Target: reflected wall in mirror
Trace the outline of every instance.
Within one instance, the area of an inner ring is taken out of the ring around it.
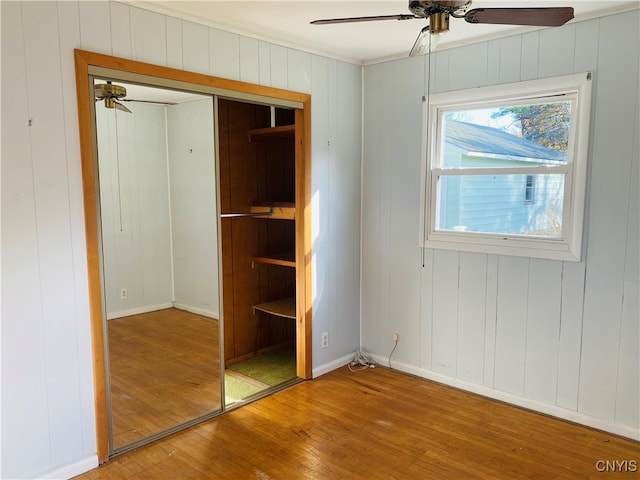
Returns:
[[[113,84],[124,87],[127,93],[111,102],[97,95],[95,111],[98,155],[103,288],[108,356],[111,447],[112,453],[221,409],[221,372],[219,338],[219,287],[213,97],[134,85],[114,80]],[[94,79],[95,85],[108,85],[107,79]]]

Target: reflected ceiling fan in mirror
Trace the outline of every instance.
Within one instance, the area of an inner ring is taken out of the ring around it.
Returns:
[[[472,2],[468,0],[450,1],[423,1],[411,0],[408,7],[411,13],[406,14],[342,18],[315,20],[311,24],[320,25],[388,20],[428,19],[429,24],[421,30],[409,56],[424,54],[429,52],[433,43],[429,35],[439,35],[449,30],[449,17],[464,18],[466,22],[473,24],[494,24],[550,27],[563,25],[573,18],[573,7],[553,7],[493,8],[476,8],[468,10]]]
[[[130,99],[125,98],[127,94],[126,88],[122,86],[114,84],[110,81],[108,81],[104,84],[96,84],[94,87],[94,93],[96,101],[104,100],[105,107],[111,109],[117,109],[128,113],[132,113],[132,111],[120,102],[130,102],[149,103],[165,105],[176,105],[176,103],[172,102]]]

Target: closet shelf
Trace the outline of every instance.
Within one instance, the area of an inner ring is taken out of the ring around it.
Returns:
[[[295,220],[295,204],[286,202],[259,202],[250,206],[250,213],[265,213],[265,218],[278,219]]]
[[[259,304],[253,306],[254,314],[256,310],[264,312],[272,315],[294,319],[296,318],[295,305],[295,297],[289,297]]]
[[[279,254],[273,254],[257,256],[252,256],[252,268],[255,268],[255,263],[278,265],[288,267],[295,267],[295,253],[281,253]]]
[[[295,125],[286,125],[284,126],[266,128],[254,129],[248,131],[249,137],[249,142],[268,142],[277,141],[285,139],[293,139],[295,135]]]

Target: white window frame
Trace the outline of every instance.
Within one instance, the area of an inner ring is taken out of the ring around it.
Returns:
[[[592,78],[591,71],[571,75],[434,94],[424,102],[423,121],[423,153],[426,158],[422,174],[420,231],[421,247],[428,248],[477,252],[571,261],[581,261],[584,208],[586,186]],[[514,103],[539,103],[555,96],[572,101],[570,130],[566,164],[549,166],[516,167],[517,173],[514,168],[441,168],[439,162],[442,146],[442,118],[447,111],[502,106]],[[562,220],[562,235],[558,238],[523,235],[500,234],[443,230],[436,230],[438,198],[437,182],[440,177],[446,175],[481,175],[489,172],[493,175],[508,174],[565,174]]]

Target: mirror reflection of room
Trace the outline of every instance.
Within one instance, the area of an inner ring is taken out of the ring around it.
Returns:
[[[96,91],[96,121],[100,191],[103,291],[108,349],[112,449],[117,449],[221,409],[221,388],[219,334],[219,282],[213,112],[213,97],[114,82],[126,90],[126,95],[113,99],[99,99],[102,91],[111,87],[99,87]],[[95,80],[96,85],[110,85],[104,80]]]

